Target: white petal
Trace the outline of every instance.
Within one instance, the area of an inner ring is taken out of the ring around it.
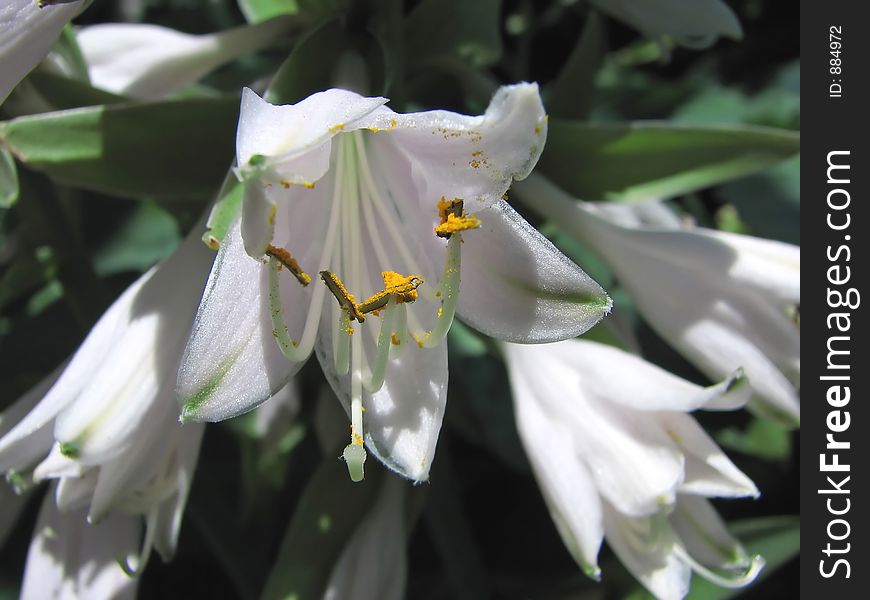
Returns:
[[[377,500],[345,546],[329,577],[324,600],[341,600],[347,598],[358,600],[401,600],[404,596],[407,571],[404,496],[406,483],[394,477],[385,476]]]
[[[88,67],[91,82],[94,86],[116,93],[143,99],[156,99],[179,90],[196,81],[218,66],[236,57],[269,45],[277,36],[287,30],[289,23],[287,19],[280,18],[250,26],[244,26],[209,35],[192,35],[156,25],[123,23],[101,24],[82,28],[77,34],[77,40]]]
[[[447,341],[433,348],[424,349],[413,346],[405,348],[400,357],[390,360],[387,365],[384,387],[374,393],[363,392],[363,421],[367,449],[389,468],[416,482],[426,481],[434,455],[446,404],[447,382]],[[350,414],[350,380],[348,375],[340,377],[336,373],[331,340],[330,311],[326,310],[316,345],[317,356],[325,376],[348,414]],[[360,330],[355,335],[365,334]]]
[[[681,492],[706,496],[737,497],[749,496],[758,497],[759,493],[753,482],[737,468],[692,416],[679,413],[660,413],[657,417],[659,421],[684,452],[686,457],[686,470],[685,479],[680,488]]]
[[[478,214],[482,224],[480,229],[467,232],[463,237],[461,291],[458,304],[458,315],[477,329],[501,340],[522,343],[548,342],[574,337],[588,330],[610,311],[612,302],[601,287],[502,200]]]
[[[601,494],[617,507],[620,512],[636,516],[654,514],[662,506],[671,504],[683,477],[684,463],[683,455],[661,427],[646,414],[616,404],[594,385],[587,384],[583,374],[563,359],[573,349],[571,341],[545,345],[505,345],[511,369],[522,369],[528,372],[526,376],[537,391],[535,396],[553,420],[561,422],[573,432],[578,455],[583,459]]]
[[[597,579],[601,573],[596,560],[604,534],[601,501],[594,481],[585,466],[573,442],[573,434],[561,420],[552,418],[543,411],[536,396],[535,380],[523,369],[511,368],[510,373],[516,420],[518,431],[535,476],[552,518],[564,543],[574,558],[587,574]]]
[[[605,505],[604,516],[606,539],[613,551],[629,571],[659,600],[680,600],[688,593],[692,571],[688,565],[679,559],[675,551],[676,537],[664,515],[641,518],[626,517],[609,505]]]
[[[66,24],[85,8],[88,2],[81,0],[41,7],[33,0],[5,0],[0,10],[0,105],[10,92],[48,53]]]
[[[371,112],[386,102],[386,98],[367,98],[345,90],[333,89],[317,93],[293,105],[271,105],[248,88],[243,90],[237,138],[237,159],[240,168],[245,168],[253,157],[259,155],[271,158],[268,162],[291,181],[315,182],[327,171],[329,155],[328,140],[347,124],[358,119]],[[291,170],[282,166],[284,162],[291,161],[325,144],[324,159],[300,168]]]
[[[726,525],[709,501],[698,496],[681,495],[674,511],[669,517],[670,522],[690,556],[699,563],[711,568],[731,569],[744,571],[750,567],[752,560],[741,545],[727,530]]]
[[[137,580],[127,576],[116,562],[136,549],[139,533],[138,518],[117,515],[96,526],[87,524],[84,510],[60,515],[54,505],[54,494],[48,493],[42,507],[28,555],[20,596],[21,600],[42,600],[46,598],[135,598]]]
[[[277,207],[272,196],[266,193],[265,183],[258,178],[253,177],[244,182],[244,191],[241,220],[241,233],[247,254],[253,258],[258,259],[264,255],[268,245],[273,242]]]
[[[140,289],[131,303],[129,323],[113,342],[112,351],[92,374],[90,380],[82,389],[75,402],[58,415],[55,428],[55,438],[72,448],[76,458],[85,465],[100,464],[125,448],[136,438],[136,432],[149,417],[158,402],[164,411],[171,405],[173,377],[176,372],[203,286],[205,272],[214,255],[200,240],[194,231],[167,261],[155,268],[154,274]]]
[[[223,420],[250,410],[276,393],[300,367],[302,363],[291,363],[282,354],[273,336],[268,293],[268,268],[245,254],[238,221],[227,234],[215,260],[178,373],[176,393],[181,406],[183,420],[208,421]],[[294,282],[286,288],[291,298],[289,303],[284,299],[285,316],[289,319],[304,319],[308,301],[303,299],[301,288]],[[296,328],[294,320],[289,326]]]
[[[687,3],[679,0],[592,0],[592,4],[603,11],[652,37],[668,34],[687,47],[706,47],[713,43],[719,35],[737,39],[742,38],[742,30],[738,19],[728,6],[719,0],[697,0]]]
[[[472,117],[445,111],[404,114],[390,114],[380,111],[361,121],[366,126],[384,128],[411,159],[420,196],[427,199],[434,206],[441,197],[464,199],[466,211],[475,212],[493,204],[502,198],[513,180],[525,178],[537,162],[546,140],[546,118],[537,85],[523,83],[502,87],[497,91],[484,115]]]
[[[22,471],[30,467],[48,452],[53,442],[52,430],[50,426],[53,409],[45,405],[42,401],[46,393],[54,384],[66,366],[66,361],[27,392],[0,415],[0,473],[11,470]],[[38,411],[34,410],[38,403],[43,407]]]
[[[559,354],[562,360],[583,374],[584,385],[599,397],[639,411],[677,411],[688,412],[699,409],[734,410],[742,407],[749,399],[751,391],[741,371],[734,372],[723,382],[706,388],[687,381],[639,357],[609,345],[582,340],[573,340],[560,347]]]
[[[71,474],[67,476],[63,476],[57,483],[55,496],[54,500],[58,510],[62,512],[78,511],[86,507],[93,494],[97,481],[97,469],[91,469],[81,476],[75,476]]]

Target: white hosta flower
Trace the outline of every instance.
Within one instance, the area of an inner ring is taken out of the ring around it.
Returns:
[[[702,228],[678,229],[663,222],[630,215],[637,209],[578,202],[542,177],[530,177],[518,190],[523,199],[594,250],[613,271],[651,327],[711,379],[721,379],[740,366],[746,371],[756,396],[750,406],[761,413],[793,424],[799,423],[800,407],[795,387],[800,385],[800,332],[794,321],[794,309],[800,302],[800,248],[790,244]]]
[[[137,519],[126,515],[113,515],[98,524],[88,524],[86,510],[59,512],[54,500],[55,492],[51,489],[44,499],[28,554],[20,596],[21,600],[92,598],[133,599],[136,595],[137,579],[129,577],[118,565],[118,559],[124,559],[137,547],[140,535]]]
[[[546,502],[565,545],[588,575],[598,578],[597,556],[603,536],[630,571],[658,598],[682,598],[688,589],[692,569],[721,585],[738,586],[751,582],[764,563],[759,557],[751,558],[731,536],[705,498],[758,496],[754,483],[736,468],[688,412],[696,409],[729,410],[741,407],[750,392],[740,371],[722,383],[706,389],[677,377],[640,358],[607,345],[577,340],[534,346],[505,344],[519,434]]]
[[[213,255],[194,234],[163,264],[150,270],[129,287],[99,320],[74,356],[47,391],[31,391],[20,403],[30,402],[34,395],[42,399],[0,439],[0,468],[13,482],[25,487],[32,469],[33,480],[58,479],[55,502],[62,513],[87,507],[88,520],[95,523],[116,512],[145,517],[146,533],[138,569],[143,567],[153,545],[166,558],[173,553],[202,435],[202,426],[181,426],[177,421],[178,410],[174,395],[174,378],[200,295],[204,275]]]
[[[4,101],[13,88],[47,55],[58,38],[64,26],[89,4],[89,0],[82,0],[59,3],[40,2],[36,0],[5,0],[0,7],[0,105]]]
[[[360,523],[343,550],[330,575],[323,600],[340,600],[348,597],[357,600],[400,600],[405,597],[407,571],[405,517],[405,482],[389,475],[384,477],[379,493],[371,509]]]
[[[272,106],[247,89],[243,94],[237,141],[238,174],[246,188],[241,218],[222,241],[179,375],[178,392],[185,420],[221,420],[241,413],[268,399],[315,351],[330,384],[352,419],[351,443],[344,453],[354,479],[362,478],[363,443],[389,467],[414,480],[427,480],[444,410],[447,386],[446,335],[456,313],[486,334],[518,342],[542,342],[575,336],[592,326],[611,306],[602,289],[525,221],[502,198],[513,179],[525,177],[536,162],[545,141],[546,120],[535,84],[502,87],[483,116],[471,117],[443,111],[400,115],[385,107],[386,98],[366,98],[339,88],[316,94],[292,106]]]
[[[656,38],[667,35],[672,37],[679,43],[687,47],[702,48],[709,46],[721,36],[737,39],[742,39],[742,28],[733,11],[720,0],[590,0],[593,5],[602,11],[640,31],[650,38]]]
[[[217,67],[242,55],[268,46],[289,29],[291,21],[286,18],[278,18],[255,25],[244,26],[212,34],[200,35],[185,34],[172,29],[148,24],[102,24],[85,27],[77,31],[77,39],[87,66],[92,85],[115,93],[143,99],[156,99],[175,92],[196,81]]]

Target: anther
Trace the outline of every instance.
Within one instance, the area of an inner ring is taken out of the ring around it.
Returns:
[[[422,277],[414,275],[404,276],[392,271],[385,271],[381,273],[384,281],[384,289],[376,293],[357,306],[362,314],[375,313],[386,306],[391,297],[395,297],[397,304],[416,301],[418,297],[417,288],[425,282]]]
[[[298,263],[290,254],[287,250],[270,245],[268,245],[266,251],[267,255],[274,258],[282,265],[289,270],[302,286],[307,286],[311,281],[311,277],[303,271]]]
[[[330,291],[336,298],[341,309],[347,312],[350,317],[354,318],[360,323],[365,322],[365,317],[356,303],[353,295],[349,293],[345,286],[335,274],[327,270],[320,271],[319,275]]]
[[[453,233],[466,230],[479,228],[481,223],[479,219],[473,216],[464,216],[464,203],[462,199],[458,198],[451,200],[442,197],[438,204],[439,224],[434,230],[437,236],[449,239]]]

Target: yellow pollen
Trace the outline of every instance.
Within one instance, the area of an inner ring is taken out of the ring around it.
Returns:
[[[280,179],[279,184],[285,189],[289,189],[292,185],[297,184],[302,186],[308,189],[313,189],[316,183],[307,181],[303,182],[292,182],[285,179]]]
[[[287,250],[270,245],[267,245],[266,254],[276,259],[282,265],[288,269],[302,286],[307,286],[311,281],[311,277],[303,271],[298,263],[290,254]]]
[[[393,118],[390,122],[390,128],[393,129],[397,127],[397,121],[394,119]]]
[[[340,131],[343,131],[345,127],[345,123],[338,123],[328,128],[329,133],[336,133]]]
[[[364,445],[362,437],[358,434],[358,433],[354,432],[352,433],[353,439],[353,444],[357,445],[358,446],[362,446]]]
[[[315,183],[313,182],[304,182],[302,183],[303,187],[304,187],[308,189],[312,189],[315,187]]]
[[[437,315],[439,319],[440,318],[443,316],[443,308],[441,307],[439,307],[437,311]]]
[[[438,237],[448,238],[454,233],[466,230],[479,228],[481,224],[480,220],[476,217],[472,216],[457,216],[453,214],[448,214],[446,221],[435,227],[435,232]]]
[[[536,124],[534,128],[534,133],[536,134],[540,134],[541,132],[541,126],[538,124]]]
[[[391,342],[392,344],[397,346],[401,344],[401,341],[396,334],[397,333],[392,333],[391,336]]]
[[[341,309],[346,311],[350,317],[355,319],[360,323],[365,322],[365,315],[359,310],[359,306],[355,301],[354,295],[350,294],[344,285],[334,273],[325,270],[319,273],[321,278],[329,290],[336,298]]]
[[[376,293],[357,306],[362,314],[376,313],[387,305],[391,297],[395,297],[397,303],[414,302],[418,297],[416,289],[424,282],[423,278],[415,275],[404,276],[392,271],[385,271],[381,273],[384,281],[384,289]]]

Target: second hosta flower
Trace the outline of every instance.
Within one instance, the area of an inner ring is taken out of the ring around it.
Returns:
[[[601,288],[516,213],[503,198],[512,180],[524,178],[537,162],[546,137],[546,119],[536,85],[522,84],[499,89],[485,115],[473,117],[442,111],[400,115],[385,107],[386,98],[367,98],[338,88],[316,94],[294,105],[272,106],[247,89],[244,93],[237,139],[238,175],[245,189],[241,218],[223,239],[179,374],[178,391],[186,420],[219,420],[237,415],[268,399],[314,351],[333,388],[351,417],[351,436],[344,454],[354,479],[361,478],[366,447],[391,468],[416,481],[427,479],[445,406],[447,385],[446,336],[455,313],[488,335],[515,342],[545,342],[577,336],[607,313],[611,303]]]

